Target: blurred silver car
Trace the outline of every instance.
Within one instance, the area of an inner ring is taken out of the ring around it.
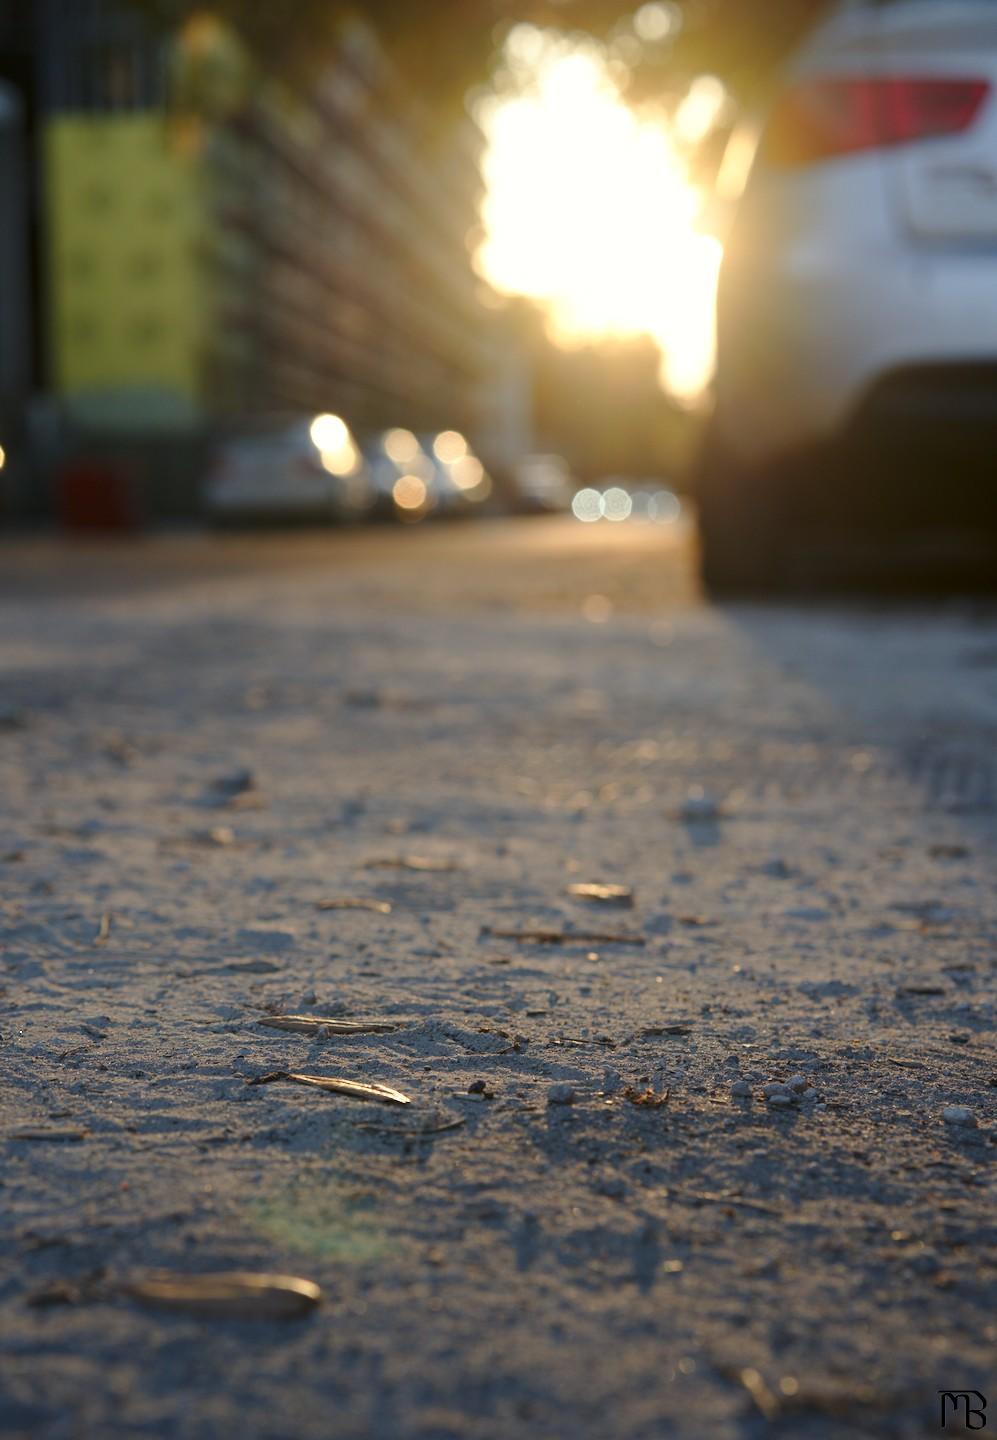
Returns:
[[[780,572],[787,539],[797,533],[870,522],[882,529],[913,528],[953,512],[997,522],[992,456],[997,437],[997,0],[853,0],[837,5],[789,62],[767,115],[735,132],[721,171],[720,187],[742,188],[725,246],[718,300],[716,408],[702,470],[699,496],[704,578],[713,589],[769,584]],[[943,483],[918,483],[928,458]]]
[[[224,442],[219,448],[206,485],[204,501],[208,515],[218,522],[299,520],[304,521],[343,521],[363,518],[373,507],[376,497],[373,477],[348,425],[341,417],[328,413],[309,417],[275,417]]]
[[[514,477],[518,507],[527,513],[565,512],[570,508],[576,487],[567,461],[558,454],[532,454],[523,457],[516,467]]]

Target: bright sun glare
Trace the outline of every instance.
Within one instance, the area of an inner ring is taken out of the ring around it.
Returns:
[[[485,163],[484,241],[478,255],[479,270],[499,292],[530,296],[546,305],[554,338],[565,345],[598,338],[650,334],[662,350],[662,385],[681,402],[699,400],[712,375],[714,296],[721,249],[718,241],[695,228],[702,199],[686,177],[680,152],[665,121],[641,117],[624,103],[604,51],[596,45],[521,24],[510,34],[505,56],[510,88],[481,102],[477,115],[488,141]]]

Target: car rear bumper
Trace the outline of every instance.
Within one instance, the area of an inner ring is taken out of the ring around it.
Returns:
[[[997,254],[926,256],[904,253],[851,256],[801,248],[722,278],[718,330],[717,425],[728,453],[741,464],[755,467],[812,444],[871,429],[881,432],[891,423],[941,437],[965,430],[985,431],[992,423],[997,396]]]

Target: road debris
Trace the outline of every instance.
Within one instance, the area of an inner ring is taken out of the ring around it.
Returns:
[[[220,776],[211,782],[206,798],[208,803],[229,808],[254,808],[262,806],[262,797],[257,787],[255,777],[250,769],[240,768],[227,775]]]
[[[701,786],[692,786],[684,802],[675,813],[675,818],[687,824],[712,824],[724,817],[724,808],[717,799],[703,790]]]
[[[104,912],[100,917],[98,928],[91,945],[97,947],[106,944],[110,934],[111,920],[112,918],[110,912]]]
[[[974,1112],[968,1107],[960,1105],[954,1105],[943,1108],[942,1119],[946,1124],[968,1128],[976,1128],[978,1123]]]
[[[449,1132],[465,1125],[466,1121],[464,1116],[449,1116],[436,1123],[427,1123],[416,1125],[400,1125],[396,1123],[384,1121],[354,1121],[352,1125],[353,1129],[408,1139],[426,1137]]]
[[[401,1028],[398,1022],[383,1020],[352,1020],[320,1016],[290,1015],[276,1015],[262,1018],[257,1021],[258,1025],[274,1029],[311,1035],[321,1032],[345,1035],[392,1033]]]
[[[65,1279],[51,1281],[30,1292],[25,1298],[25,1304],[34,1309],[47,1309],[62,1306],[77,1306],[109,1298],[105,1278],[106,1272],[101,1268],[72,1280]]]
[[[91,1132],[84,1127],[66,1126],[29,1126],[20,1127],[10,1132],[8,1138],[16,1140],[39,1142],[79,1142],[87,1139]]]
[[[365,897],[337,897],[316,902],[316,909],[323,911],[345,910],[364,911],[381,914],[391,914],[392,907],[389,902]]]
[[[606,883],[582,883],[568,885],[566,892],[570,897],[590,901],[594,903],[631,909],[634,903],[634,894],[631,888],[623,885]]]
[[[643,1108],[659,1108],[667,1104],[670,1096],[669,1088],[659,1093],[650,1088],[640,1090],[633,1086],[626,1086],[622,1092],[625,1099],[635,1106]]]
[[[194,1275],[186,1275],[158,1272],[120,1285],[120,1292],[150,1308],[177,1311],[214,1318],[274,1320],[299,1318],[311,1312],[323,1300],[319,1286],[307,1279],[281,1274],[256,1274],[234,1271]]]
[[[235,833],[230,826],[219,825],[208,829],[193,832],[190,837],[191,843],[222,848],[232,846],[236,843]]]
[[[589,1037],[562,1035],[558,1035],[551,1038],[548,1043],[554,1047],[573,1047],[586,1048],[597,1046],[609,1049],[616,1049],[616,1043],[610,1036],[600,1035]]]
[[[505,929],[485,926],[482,933],[494,938],[545,945],[578,944],[606,944],[643,946],[647,943],[644,936],[630,932],[586,932],[547,928]]]
[[[569,1083],[558,1083],[549,1087],[547,1093],[547,1105],[552,1106],[569,1106],[574,1104],[576,1097],[575,1088]]]
[[[252,1086],[280,1082],[289,1082],[320,1089],[352,1098],[406,1106],[412,1103],[410,1097],[390,1086],[376,1082],[361,1082],[343,1078],[308,1075],[294,1072],[276,1071],[249,1079],[247,1083]]]
[[[365,861],[362,868],[369,869],[398,869],[416,872],[435,873],[454,873],[464,868],[456,861],[416,855],[406,855],[408,856],[375,858]]]

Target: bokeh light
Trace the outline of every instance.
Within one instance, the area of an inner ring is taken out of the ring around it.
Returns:
[[[329,414],[322,414],[315,417],[310,426],[310,438],[320,453],[321,464],[326,471],[334,476],[346,478],[356,474],[360,467],[361,459],[359,451],[346,424],[340,417]]]
[[[585,487],[576,493],[571,504],[572,515],[584,523],[593,523],[603,519],[616,523],[630,520],[638,522],[674,525],[682,518],[683,510],[681,500],[673,491],[659,486],[653,489],[637,488],[631,491],[625,484],[613,483],[603,490],[593,487]]]
[[[603,513],[606,519],[615,522],[623,521],[629,518],[633,507],[630,495],[626,490],[619,486],[612,486],[603,493]]]
[[[385,452],[394,463],[401,466],[410,465],[419,456],[421,449],[417,438],[411,431],[401,428],[395,428],[386,432],[383,438],[383,447]]]
[[[452,465],[466,457],[468,453],[468,444],[464,437],[458,432],[450,430],[442,432],[436,436],[433,447],[436,457],[444,464]]]
[[[405,518],[420,518],[428,507],[429,496],[426,484],[420,477],[413,474],[406,474],[399,477],[392,488],[392,495],[395,505]]]
[[[320,414],[315,417],[310,426],[310,435],[313,443],[319,451],[334,452],[345,444],[351,437],[346,423],[338,416],[329,414]]]
[[[640,40],[650,44],[662,42],[681,26],[682,15],[677,5],[669,3],[656,3],[652,2],[640,6],[633,18],[633,28]]]
[[[578,491],[573,499],[571,509],[575,517],[582,522],[592,523],[601,519],[603,512],[603,504],[601,492],[589,487]]]
[[[471,455],[466,455],[450,466],[450,474],[456,486],[464,492],[471,492],[476,490],[482,485],[484,478],[484,471],[481,462]]]

